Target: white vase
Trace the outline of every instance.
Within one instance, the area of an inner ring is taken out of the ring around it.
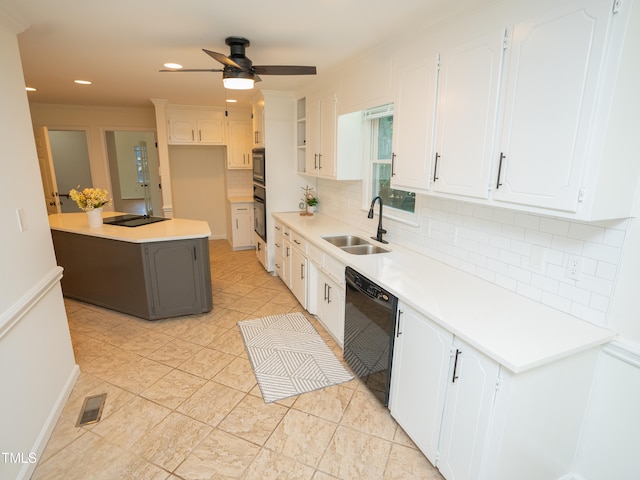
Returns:
[[[95,209],[87,211],[88,222],[90,228],[97,228],[102,226],[103,222],[102,211],[104,210],[101,208],[95,208]]]

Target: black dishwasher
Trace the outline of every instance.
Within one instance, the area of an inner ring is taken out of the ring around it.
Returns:
[[[356,375],[362,378],[369,389],[387,406],[388,402],[393,344],[396,322],[397,298],[351,268],[346,266],[345,276],[346,284],[345,313],[344,349],[344,358]]]

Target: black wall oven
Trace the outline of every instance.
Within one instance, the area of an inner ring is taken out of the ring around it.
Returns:
[[[258,184],[265,185],[265,149],[263,148],[252,149],[253,176],[253,181]]]
[[[267,243],[267,232],[266,194],[265,187],[258,185],[254,185],[253,189],[254,209],[254,232]]]

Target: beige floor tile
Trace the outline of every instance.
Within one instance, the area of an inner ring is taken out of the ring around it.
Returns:
[[[169,408],[174,409],[194,394],[207,380],[178,370],[173,370],[149,387],[141,392],[139,395]]]
[[[293,408],[336,423],[341,420],[354,393],[354,389],[349,387],[344,384],[340,384],[305,394],[299,396],[293,405]]]
[[[212,378],[217,382],[240,391],[249,392],[257,384],[251,364],[247,358],[237,357],[217,374]]]
[[[141,360],[134,364],[129,365],[121,371],[114,375],[108,378],[109,382],[136,394],[147,388],[171,371],[171,367],[162,364],[143,357]]]
[[[124,448],[128,448],[141,438],[147,435],[153,427],[162,421],[165,417],[171,413],[172,410],[140,397],[137,397],[132,400],[117,410],[107,418],[94,425],[91,432],[105,438],[111,442]]]
[[[384,475],[384,480],[404,480],[409,478],[414,479],[437,480],[444,480],[436,468],[417,450],[401,445],[393,444],[391,450]]]
[[[132,445],[132,449],[153,463],[169,471],[176,469],[189,455],[192,451],[212,430],[210,426],[179,413],[173,412]]]
[[[244,397],[245,393],[215,382],[210,381],[205,384],[188,399],[177,408],[178,411],[195,419],[212,426],[217,426],[236,406]]]
[[[383,474],[391,448],[391,442],[343,426],[339,426],[320,463],[319,470],[342,479],[365,479],[370,480],[383,479]]]
[[[39,462],[44,462],[59,452],[81,436],[86,433],[86,430],[75,426],[75,422],[69,421],[63,418],[60,418],[57,423],[53,433],[48,443],[45,451],[39,459]]]
[[[187,341],[204,346],[208,345],[224,335],[228,330],[228,328],[221,327],[210,322],[203,322],[187,332],[182,338]]]
[[[221,351],[209,348],[203,348],[184,362],[178,368],[181,370],[206,379],[211,379],[236,358],[235,356]]]
[[[218,307],[214,306],[214,309],[212,313],[211,320],[215,325],[228,329],[233,329],[237,328],[237,322],[247,319],[247,314],[233,310],[228,309],[223,307]]]
[[[176,474],[187,480],[197,480],[213,478],[240,478],[257,455],[260,449],[257,445],[217,429],[215,429],[202,441],[176,470]]]
[[[287,408],[281,405],[273,403],[265,404],[263,400],[247,394],[243,399],[225,418],[217,427],[222,430],[262,446],[285,415]]]
[[[172,338],[170,342],[148,355],[147,358],[172,367],[177,367],[202,350],[203,346],[188,342],[181,339]]]
[[[243,477],[246,480],[298,480],[311,479],[314,473],[314,469],[310,467],[297,462],[289,458],[267,449],[262,449]]]
[[[393,440],[397,429],[397,424],[391,416],[389,410],[382,405],[373,393],[362,390],[356,390],[354,393],[350,403],[346,410],[342,419],[341,424],[371,435],[374,435],[389,440]]]
[[[315,468],[337,428],[337,424],[297,410],[290,409],[276,428],[265,444],[265,447],[301,463]]]
[[[134,336],[129,340],[124,342],[120,347],[124,350],[132,352],[145,357],[169,343],[174,338],[165,334],[151,330],[145,329],[145,331],[139,334]]]
[[[237,356],[243,354],[245,351],[244,343],[239,329],[236,327],[229,330],[209,344],[209,347],[216,349],[229,354]]]

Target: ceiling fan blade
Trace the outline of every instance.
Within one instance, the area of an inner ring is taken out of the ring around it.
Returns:
[[[203,51],[216,60],[226,66],[228,66],[241,69],[242,67],[228,57],[220,53],[211,51],[203,48]]]
[[[221,69],[162,69],[158,71],[161,72],[223,72],[223,70]]]
[[[272,75],[316,75],[316,66],[299,66],[277,65],[261,65],[259,66],[253,66],[253,70],[255,74]]]

